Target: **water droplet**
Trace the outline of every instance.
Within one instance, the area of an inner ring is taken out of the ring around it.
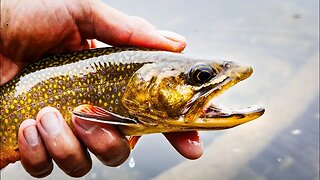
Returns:
[[[132,156],[129,160],[129,164],[128,162],[130,168],[134,168],[135,166],[135,161],[133,157]]]
[[[277,162],[280,163],[282,162],[282,158],[277,158]]]
[[[301,134],[301,130],[297,129],[293,130],[291,132],[292,135],[297,135]]]

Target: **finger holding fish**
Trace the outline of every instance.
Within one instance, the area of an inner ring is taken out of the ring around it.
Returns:
[[[56,163],[64,172],[70,176],[75,177],[80,177],[86,174],[90,170],[92,166],[92,162],[87,150],[78,139],[74,134],[65,121],[61,114],[57,109],[50,107],[46,107],[39,111],[36,118],[37,126],[40,135],[43,140],[46,149],[51,157]]]
[[[114,126],[112,125],[82,120],[79,118],[73,116],[72,119],[73,124],[77,137],[81,139],[81,140],[90,151],[105,165],[114,167],[118,166],[124,162],[128,157],[130,153],[129,143],[125,136]]]
[[[41,178],[46,176],[50,174],[53,169],[53,166],[52,159],[47,151],[42,139],[37,129],[36,122],[36,121],[32,119],[29,119],[22,122],[20,127],[19,130],[19,135],[18,143],[20,152],[21,162],[24,168],[28,173],[34,177]]]

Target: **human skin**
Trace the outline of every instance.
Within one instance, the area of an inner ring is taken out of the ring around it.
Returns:
[[[159,31],[152,25],[141,18],[130,16],[116,10],[97,0],[36,0],[32,1],[10,0],[1,0],[0,62],[0,84],[7,82],[15,76],[22,68],[46,55],[58,53],[76,51],[90,48],[87,39],[96,39],[113,46],[133,46],[146,47],[178,52],[182,51],[186,45],[185,39],[179,35],[169,32]],[[18,142],[22,165],[29,174],[35,177],[44,177],[50,174],[53,168],[52,159],[68,175],[74,177],[80,177],[88,173],[93,165],[88,151],[89,149],[102,163],[108,166],[117,166],[123,163],[128,157],[130,153],[128,141],[115,126],[85,121],[73,117],[74,132],[68,127],[59,111],[51,107],[46,107],[39,112],[35,120],[31,119],[25,120],[19,127]],[[203,154],[203,146],[197,131],[180,133],[168,133],[164,134],[173,147],[183,156],[189,159],[197,159]]]

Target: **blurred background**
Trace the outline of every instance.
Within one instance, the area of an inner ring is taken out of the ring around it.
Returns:
[[[185,179],[296,179],[319,179],[319,0],[288,0],[276,1],[248,0],[235,1],[227,0],[203,0],[195,1],[173,0],[152,1],[144,0],[104,0],[109,5],[131,15],[140,16],[151,22],[160,29],[173,31],[181,34],[187,38],[188,45],[184,53],[206,58],[215,58],[234,61],[243,64],[251,65],[254,69],[252,77],[232,88],[215,100],[216,104],[234,107],[239,107],[257,104],[266,108],[266,114],[255,121],[227,130],[211,132],[201,132],[201,136],[204,142],[205,152],[201,159],[193,161],[182,158],[171,146],[161,134],[143,136],[127,161],[118,168],[105,167],[94,158],[93,169],[83,179]],[[10,180],[33,179],[23,169],[18,161],[1,171],[1,180]],[[53,173],[45,179],[71,179],[56,167]]]

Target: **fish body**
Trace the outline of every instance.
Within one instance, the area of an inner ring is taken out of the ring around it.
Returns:
[[[219,62],[212,60],[204,60],[191,57],[183,54],[137,48],[125,48],[109,47],[47,57],[28,66],[12,80],[0,86],[0,118],[1,122],[0,129],[0,168],[5,167],[9,163],[19,160],[17,135],[19,126],[24,119],[34,119],[41,108],[48,106],[55,107],[61,112],[67,122],[71,126],[71,114],[90,120],[103,121],[113,124],[118,124],[119,129],[126,135],[139,135],[164,132],[199,130],[213,130],[230,128],[261,116],[265,110],[261,108],[242,110],[223,110],[214,105],[210,105],[210,100],[238,82],[250,76],[252,72],[251,67],[241,67],[231,62]],[[100,108],[102,113],[111,117],[106,119],[105,116],[97,116],[92,110],[84,111],[81,105],[88,105],[92,107]]]

